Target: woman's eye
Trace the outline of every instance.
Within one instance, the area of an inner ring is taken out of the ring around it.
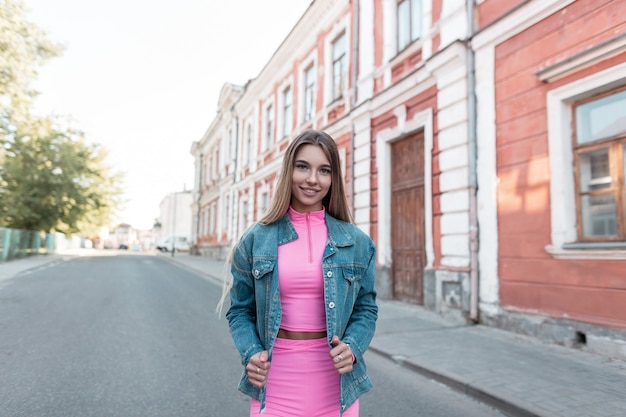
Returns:
[[[325,175],[329,175],[331,174],[331,170],[328,168],[323,168],[319,170],[320,174]]]
[[[308,166],[306,164],[298,163],[295,165],[296,169],[303,170],[307,170],[308,168]]]

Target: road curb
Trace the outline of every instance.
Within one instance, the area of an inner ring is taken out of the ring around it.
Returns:
[[[164,259],[169,262],[178,266],[186,270],[209,280],[210,281],[215,283],[221,286],[223,281],[221,277],[217,277],[207,272],[198,269],[188,265],[183,262],[177,260],[173,257],[160,256],[159,258]]]
[[[32,257],[28,257],[15,260],[8,261],[0,264],[0,281],[8,280],[18,275],[25,274],[43,267],[47,267],[54,263],[64,260],[62,256],[57,254],[53,254],[51,255],[36,255]],[[34,265],[22,266],[25,263],[35,261]]]
[[[558,417],[558,416],[545,410],[539,410],[536,406],[509,396],[494,392],[487,388],[481,387],[477,384],[473,384],[469,381],[464,381],[462,377],[437,370],[419,364],[402,357],[396,356],[370,345],[368,350],[380,355],[397,364],[426,377],[447,386],[452,389],[477,400],[483,403],[491,406],[512,417]]]

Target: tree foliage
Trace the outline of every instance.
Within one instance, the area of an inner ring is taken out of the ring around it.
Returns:
[[[21,0],[0,0],[0,101],[5,127],[9,122],[20,123],[30,115],[30,105],[37,92],[30,87],[38,74],[37,69],[48,59],[59,55],[62,51],[61,46],[49,40],[46,33],[34,24],[25,19],[25,6]]]
[[[18,130],[12,141],[5,143],[4,158],[0,184],[0,218],[6,227],[42,231],[59,231],[65,233],[74,233],[81,232],[93,234],[95,230],[88,230],[107,224],[118,207],[121,191],[119,187],[120,176],[113,174],[105,162],[106,152],[98,146],[87,144],[83,136],[77,132],[62,132],[51,126],[49,120],[43,119],[30,129]]]
[[[32,80],[36,79],[38,67],[47,59],[60,54],[61,48],[47,39],[45,32],[25,19],[25,9],[21,0],[0,0],[0,226],[39,231],[72,233],[81,232],[90,236],[96,235],[100,226],[108,226],[120,203],[122,176],[114,173],[106,163],[106,151],[99,146],[89,144],[81,132],[61,126],[52,119],[33,115],[31,105],[36,93],[31,87]]]

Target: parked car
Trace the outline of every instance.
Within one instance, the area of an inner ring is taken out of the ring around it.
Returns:
[[[167,238],[157,245],[156,249],[162,252],[170,252],[173,246],[176,252],[186,252],[190,250],[190,245],[187,236],[176,236],[176,237],[172,245],[173,237]]]

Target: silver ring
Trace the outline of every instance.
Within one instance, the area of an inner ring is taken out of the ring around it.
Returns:
[[[257,367],[257,374],[260,374],[260,369],[261,368]]]
[[[336,357],[338,357],[340,363],[343,359],[343,358],[341,354],[340,354]]]

